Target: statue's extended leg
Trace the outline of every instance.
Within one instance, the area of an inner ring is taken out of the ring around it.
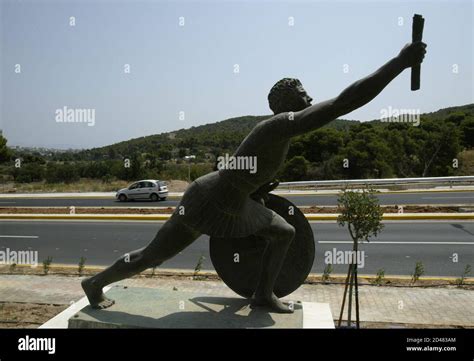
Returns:
[[[105,297],[102,290],[105,286],[137,274],[148,268],[159,266],[160,264],[176,255],[200,236],[199,233],[189,228],[180,221],[177,216],[172,216],[160,229],[154,239],[145,247],[123,255],[114,264],[103,271],[92,277],[82,281],[82,286],[93,308],[107,308],[114,304],[114,301]]]
[[[295,235],[295,228],[276,213],[270,226],[258,232],[257,235],[265,239],[267,243],[263,256],[260,278],[254,295],[252,301],[254,305],[261,305],[268,306],[277,312],[290,313],[294,310],[286,305],[277,298],[273,292],[274,287],[289,247]]]

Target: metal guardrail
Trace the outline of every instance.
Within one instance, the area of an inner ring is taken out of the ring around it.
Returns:
[[[357,185],[382,185],[386,184],[390,185],[411,184],[429,183],[436,184],[448,183],[449,184],[465,182],[474,182],[474,176],[452,176],[448,177],[433,177],[411,178],[396,178],[374,179],[364,179],[342,180],[305,181],[283,182],[279,183],[280,187],[323,186],[340,185],[338,186]]]

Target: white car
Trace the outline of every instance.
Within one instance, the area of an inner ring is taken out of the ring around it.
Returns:
[[[156,180],[142,180],[132,184],[127,188],[120,189],[116,194],[117,199],[122,202],[129,200],[136,200],[140,199],[142,200],[146,199],[151,201],[166,200],[168,193],[167,185],[164,181]]]

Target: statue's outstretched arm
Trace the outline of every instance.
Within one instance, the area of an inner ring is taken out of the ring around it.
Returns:
[[[286,123],[284,134],[291,136],[299,135],[318,128],[339,117],[355,110],[371,101],[397,76],[405,69],[421,63],[426,52],[426,44],[420,42],[416,42],[405,46],[397,56],[389,61],[376,71],[368,76],[355,82],[347,88],[337,97],[314,105],[295,113],[285,113],[282,118]]]

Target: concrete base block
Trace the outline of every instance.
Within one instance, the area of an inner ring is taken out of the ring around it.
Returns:
[[[269,313],[265,308],[251,308],[247,299],[240,298],[220,297],[176,291],[148,288],[125,288],[120,285],[112,288],[105,294],[116,301],[113,306],[104,310],[93,309],[88,305],[69,318],[68,327],[73,328],[334,328],[332,317],[328,304],[294,302],[294,314]]]

